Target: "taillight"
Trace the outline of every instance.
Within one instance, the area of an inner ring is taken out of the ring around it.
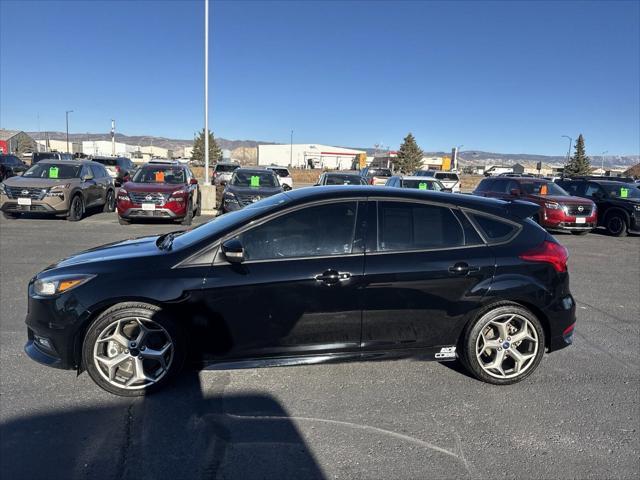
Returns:
[[[538,262],[542,262],[551,264],[557,272],[566,272],[567,270],[568,251],[565,247],[557,243],[551,241],[545,240],[542,244],[519,255],[519,258],[526,261]]]
[[[370,185],[374,185],[374,179],[373,177],[369,179],[369,183]]]

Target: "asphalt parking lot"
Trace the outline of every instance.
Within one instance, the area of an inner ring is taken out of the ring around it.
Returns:
[[[26,285],[31,276],[46,266],[74,252],[116,240],[178,229],[175,225],[119,225],[114,214],[94,214],[76,224],[57,219],[0,220],[0,442],[0,477],[9,479],[134,478],[139,480],[166,478],[341,478],[636,478],[640,470],[640,237],[612,238],[599,233],[585,236],[556,235],[569,250],[572,291],[578,303],[578,322],[574,346],[545,357],[538,371],[526,381],[509,387],[496,387],[471,379],[453,365],[410,361],[332,364],[316,366],[224,371],[187,372],[178,384],[147,398],[128,400],[109,395],[94,385],[86,374],[48,369],[29,360],[22,351],[25,340]]]

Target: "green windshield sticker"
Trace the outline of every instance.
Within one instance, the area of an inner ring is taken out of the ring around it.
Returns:
[[[49,172],[48,176],[53,179],[58,178],[58,176],[59,170],[57,166],[53,166],[49,168]]]
[[[626,188],[622,187],[624,188],[620,188],[620,197],[623,198],[628,198],[629,190],[630,189]]]
[[[253,187],[259,187],[260,185],[260,177],[256,175],[257,176],[251,176],[250,179],[250,186]]]
[[[418,188],[421,190],[427,190],[427,183],[423,182],[421,182],[420,184],[419,182]]]

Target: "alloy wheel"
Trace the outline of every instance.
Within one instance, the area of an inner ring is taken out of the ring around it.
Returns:
[[[619,235],[623,229],[625,225],[624,226],[624,222],[620,216],[616,215],[612,217],[611,218],[608,223],[608,227],[610,231],[613,235]]]
[[[536,330],[530,321],[522,315],[516,314],[503,314],[489,321],[481,330],[476,340],[476,357],[481,368],[488,374],[496,378],[504,379],[513,378],[521,375],[533,365],[539,348],[539,342]]]
[[[96,368],[104,379],[115,387],[131,390],[147,388],[161,380],[169,371],[174,355],[174,345],[170,335],[161,325],[149,319],[138,317],[130,317],[117,320],[111,323],[101,331],[95,342],[93,350],[93,361]]]

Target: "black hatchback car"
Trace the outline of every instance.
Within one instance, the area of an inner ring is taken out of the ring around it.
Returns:
[[[598,226],[605,227],[610,235],[618,237],[625,236],[629,233],[640,233],[640,189],[633,183],[602,179],[587,178],[583,179],[564,179],[556,181],[562,188],[574,196],[588,198],[596,204],[598,211]]]
[[[539,206],[521,201],[512,202],[421,190],[342,186],[300,189],[276,195],[191,230],[113,243],[71,256],[37,274],[28,284],[27,353],[34,360],[58,368],[85,370],[99,386],[112,393],[131,397],[159,388],[179,372],[185,359],[222,368],[293,365],[345,360],[374,360],[412,356],[441,361],[460,359],[474,376],[492,384],[511,384],[530,376],[539,364],[544,353],[570,345],[575,321],[575,304],[569,289],[566,250],[529,218]]]

